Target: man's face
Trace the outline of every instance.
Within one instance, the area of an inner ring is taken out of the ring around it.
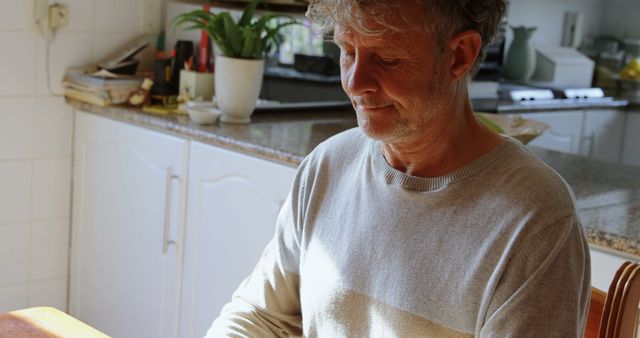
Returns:
[[[392,24],[406,28],[399,32],[388,33],[374,37],[366,35],[348,26],[336,25],[334,36],[336,43],[340,48],[341,83],[344,90],[350,98],[356,111],[359,125],[366,134],[373,138],[388,142],[411,141],[428,130],[428,126],[447,100],[445,86],[447,86],[447,65],[438,50],[435,40],[424,28],[422,13],[424,9],[414,1],[405,1],[399,10],[405,15],[406,23],[398,15],[391,19]],[[373,28],[378,28],[374,22],[370,20],[364,23]]]

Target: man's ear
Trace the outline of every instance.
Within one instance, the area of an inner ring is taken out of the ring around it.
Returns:
[[[448,47],[452,57],[450,67],[450,73],[455,80],[462,78],[469,72],[476,61],[481,50],[482,42],[479,32],[472,30],[466,30],[455,35],[449,42]]]

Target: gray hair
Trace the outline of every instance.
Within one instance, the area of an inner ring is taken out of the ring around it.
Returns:
[[[486,48],[494,39],[501,19],[506,9],[506,0],[361,0],[308,0],[309,4],[306,16],[320,26],[324,33],[331,33],[336,24],[347,24],[361,32],[372,36],[387,32],[396,32],[402,30],[402,27],[391,25],[388,20],[388,14],[393,13],[405,1],[414,1],[422,5],[424,12],[425,30],[433,35],[436,39],[437,47],[443,50],[449,40],[458,33],[467,30],[475,30],[480,34],[482,41],[482,51],[472,73],[476,71],[479,63],[486,56]],[[372,19],[381,29],[373,29],[364,25],[364,19]]]

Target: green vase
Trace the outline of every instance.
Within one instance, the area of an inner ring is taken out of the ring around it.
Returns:
[[[514,34],[514,38],[507,52],[505,68],[505,78],[512,80],[526,81],[531,78],[535,70],[536,62],[536,53],[531,38],[537,27],[528,27],[520,26],[518,27],[511,27]]]

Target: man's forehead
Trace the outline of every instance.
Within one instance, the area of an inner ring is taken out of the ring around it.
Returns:
[[[357,41],[366,45],[368,44],[375,45],[382,45],[393,48],[397,46],[401,46],[403,41],[411,37],[415,38],[415,34],[408,34],[410,30],[403,31],[403,30],[394,31],[386,30],[383,28],[378,29],[376,28],[365,31],[361,28],[348,25],[344,25],[336,24],[334,30],[334,41],[338,44]],[[416,33],[414,29],[412,33]]]

